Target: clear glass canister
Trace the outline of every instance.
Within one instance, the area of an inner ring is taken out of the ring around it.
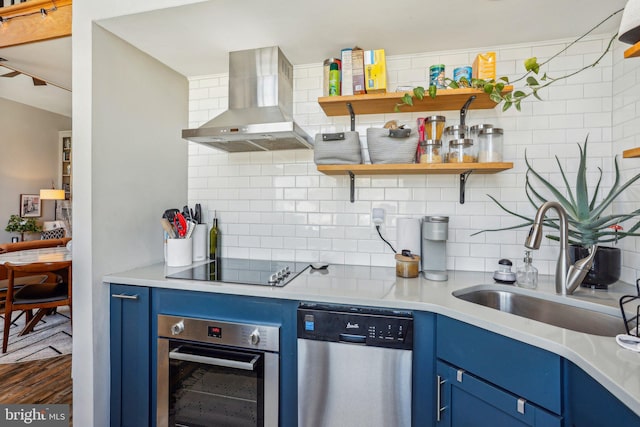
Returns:
[[[448,162],[453,163],[469,163],[476,162],[476,158],[475,147],[472,139],[467,138],[463,139],[451,140],[449,143],[449,150],[447,158]]]
[[[434,116],[430,116],[425,118],[425,140],[432,140],[436,141],[441,140],[446,120],[445,116],[440,116],[436,115]]]
[[[483,129],[493,128],[493,124],[479,124],[470,127],[470,138],[472,138],[476,144],[478,143],[478,139],[480,131],[485,130]]]
[[[443,163],[445,159],[445,151],[443,151],[442,142],[438,140],[428,140],[420,143],[418,147],[418,155],[416,159],[416,163],[432,164],[435,163]]]
[[[453,125],[445,128],[444,131],[444,141],[448,141],[461,139],[468,138],[469,129],[468,126]]]
[[[499,128],[486,128],[488,129],[483,129],[479,132],[478,141],[478,162],[503,162],[503,157],[502,153],[503,149],[503,130]]]

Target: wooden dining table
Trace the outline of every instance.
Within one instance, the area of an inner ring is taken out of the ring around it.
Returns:
[[[13,264],[26,264],[40,262],[50,262],[67,261],[72,260],[72,252],[64,246],[58,247],[42,248],[8,252],[0,255],[0,265],[9,262]]]
[[[42,262],[51,262],[68,261],[72,260],[72,252],[64,245],[59,247],[54,247],[33,249],[9,252],[0,255],[0,266],[8,262],[14,264],[26,264]],[[31,284],[30,277],[16,278],[16,284]],[[30,332],[27,325],[19,334],[20,336]],[[0,300],[4,299],[2,294],[7,292],[5,288],[4,292],[0,292]],[[13,319],[12,323],[16,320],[18,319]]]

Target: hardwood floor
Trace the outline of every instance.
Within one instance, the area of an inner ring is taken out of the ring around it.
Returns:
[[[0,402],[4,404],[17,404],[21,403],[40,404],[69,404],[69,416],[72,417],[72,401],[71,354],[57,357],[30,362],[26,362],[11,364],[0,364]]]

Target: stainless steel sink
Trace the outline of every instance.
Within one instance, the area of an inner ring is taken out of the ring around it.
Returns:
[[[543,298],[524,293],[519,288],[513,289],[506,289],[494,287],[472,287],[453,292],[454,296],[463,300],[519,316],[575,331],[596,335],[607,336],[614,336],[625,332],[624,324],[621,316],[612,314],[616,310],[612,307],[592,308],[577,305],[576,301],[562,297],[567,302]],[[589,303],[582,304],[594,306],[598,304]]]

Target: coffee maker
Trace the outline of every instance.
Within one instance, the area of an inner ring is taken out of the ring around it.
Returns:
[[[446,266],[447,262],[446,255],[446,241],[448,237],[448,227],[449,217],[445,216],[433,215],[435,216],[425,216],[422,223],[422,238],[421,251],[422,271],[425,278],[429,280],[440,281],[446,281],[448,278]]]

